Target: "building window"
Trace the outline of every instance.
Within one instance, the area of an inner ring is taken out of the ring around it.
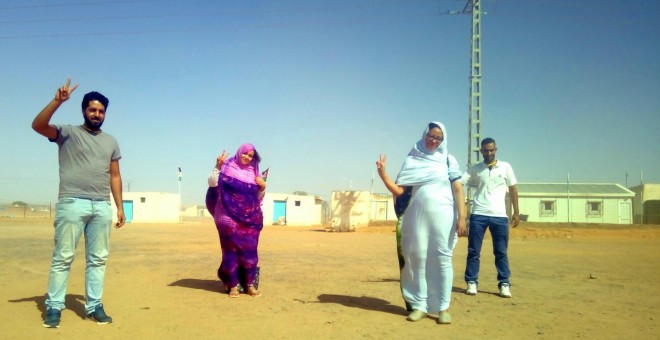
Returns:
[[[145,203],[146,202],[146,198],[144,197],[140,197],[140,201],[141,203]]]
[[[297,200],[295,202],[295,206],[298,207],[301,205],[301,201]]]
[[[556,206],[556,202],[554,201],[541,201],[540,204],[540,216],[555,216]]]
[[[602,216],[602,201],[588,201],[586,205],[587,215],[588,216]]]

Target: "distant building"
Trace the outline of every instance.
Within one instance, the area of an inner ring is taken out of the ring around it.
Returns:
[[[585,223],[633,224],[632,203],[635,193],[617,184],[545,183],[517,183],[516,187],[519,195],[519,206],[521,219],[531,222],[562,222]]]
[[[185,218],[212,218],[212,216],[208,211],[205,205],[192,205],[194,206],[189,206],[185,208],[183,208],[182,215]]]
[[[372,221],[397,221],[394,211],[393,198],[391,194],[373,194],[368,191],[333,191],[331,196],[331,211],[332,227],[337,230],[342,231],[351,230],[362,226],[366,226]]]
[[[318,196],[308,195],[301,195],[274,193],[267,192],[262,203],[262,209],[264,217],[264,226],[271,225],[305,226],[314,225],[321,225],[327,222],[329,214],[329,208],[327,202]]]
[[[180,196],[174,193],[156,192],[123,192],[123,206],[126,219],[126,223],[178,223],[180,220],[179,208],[180,210]],[[116,219],[116,207],[112,203],[113,211],[113,219]]]
[[[318,225],[322,225],[328,221],[329,213],[329,208],[327,202],[318,196],[271,193],[267,192],[262,201],[263,220],[264,226],[273,225],[303,226]],[[205,206],[197,205],[185,209],[182,213],[185,217],[212,217]]]
[[[660,224],[660,184],[645,184],[629,188],[637,195],[633,201],[633,217],[634,223],[641,224]]]

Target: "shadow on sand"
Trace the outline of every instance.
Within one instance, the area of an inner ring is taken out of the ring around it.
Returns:
[[[329,294],[323,294],[318,296],[319,303],[331,303],[340,304],[349,307],[382,312],[398,315],[407,315],[408,312],[404,306],[394,305],[385,300],[366,296],[357,297],[353,296]],[[452,287],[452,292],[465,293],[467,289],[456,287]],[[383,279],[378,281],[368,281],[371,282],[398,282],[398,279]],[[495,293],[483,292],[488,294],[499,295]]]
[[[186,279],[181,279],[171,283],[167,286],[176,287],[182,287],[187,288],[204,290],[212,292],[220,292],[222,287],[222,286],[219,280],[212,280],[196,279],[188,278]]]
[[[319,303],[329,303],[340,304],[348,307],[381,312],[397,315],[406,315],[407,313],[405,307],[393,305],[388,301],[382,299],[364,296],[357,297],[353,296],[330,294],[322,294],[318,296]]]
[[[74,311],[77,315],[83,319],[87,318],[86,317],[85,302],[85,297],[81,295],[66,294],[65,299],[65,305],[67,309]],[[45,305],[46,295],[36,296],[25,298],[18,299],[14,300],[8,300],[8,302],[15,303],[30,302],[34,302],[36,307],[41,313],[42,318],[44,318],[46,313],[46,309]]]

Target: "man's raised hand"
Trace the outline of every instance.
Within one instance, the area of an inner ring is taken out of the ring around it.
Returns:
[[[61,103],[69,99],[72,92],[76,90],[79,85],[80,84],[75,84],[75,85],[71,87],[71,78],[68,78],[66,83],[58,89],[55,95],[55,100]]]

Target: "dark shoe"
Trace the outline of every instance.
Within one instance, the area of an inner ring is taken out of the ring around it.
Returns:
[[[86,318],[94,320],[99,324],[107,324],[112,322],[112,318],[105,313],[104,309],[102,304],[99,304],[92,313],[88,314]]]
[[[46,317],[44,320],[43,327],[50,328],[59,328],[60,321],[61,317],[61,311],[53,308],[49,308],[46,313]]]

